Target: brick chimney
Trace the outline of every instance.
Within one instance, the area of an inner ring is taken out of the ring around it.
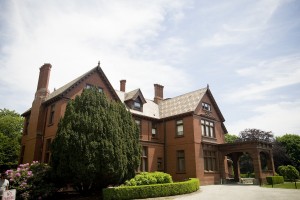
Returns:
[[[154,84],[154,93],[155,91],[154,101],[157,105],[158,104],[163,100],[163,90],[164,86],[158,84]]]
[[[40,70],[38,83],[37,88],[36,95],[41,96],[46,96],[51,92],[48,90],[48,86],[50,75],[50,73],[52,65],[48,63],[45,63],[44,65],[40,67]]]
[[[126,86],[126,80],[120,80],[120,91],[125,92]]]

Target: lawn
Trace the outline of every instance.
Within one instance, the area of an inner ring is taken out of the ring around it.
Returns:
[[[286,182],[282,184],[275,184],[274,183],[273,188],[278,188],[291,189],[295,189],[295,183],[293,182]],[[270,184],[266,185],[263,185],[263,187],[272,188],[272,185],[268,185]],[[300,183],[298,180],[297,185],[297,189],[300,189]]]

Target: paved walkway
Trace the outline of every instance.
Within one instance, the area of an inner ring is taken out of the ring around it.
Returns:
[[[267,188],[262,187],[253,185],[210,185],[206,186],[200,186],[200,190],[191,194],[170,197],[158,198],[152,198],[159,200],[165,199],[174,200],[300,200],[300,190],[292,189]]]

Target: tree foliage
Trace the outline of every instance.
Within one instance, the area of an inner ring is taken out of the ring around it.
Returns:
[[[279,144],[283,150],[282,151],[282,152],[286,152],[287,155],[290,160],[289,162],[299,170],[300,170],[300,137],[299,135],[291,134],[287,134],[285,135],[280,137],[276,137],[276,140]],[[288,162],[287,164],[289,164]]]
[[[273,144],[272,148],[273,154],[274,165],[275,169],[278,169],[279,166],[290,165],[292,165],[292,161],[290,156],[287,152],[285,147],[284,147],[282,143],[278,142],[277,139],[276,139]]]
[[[4,108],[5,109],[0,109],[0,160],[1,172],[5,169],[11,168],[13,166],[18,164],[18,159],[20,151],[20,142],[23,124],[23,118],[17,113]]]
[[[268,142],[270,143],[274,141],[274,137],[271,131],[268,131],[268,132],[257,129],[245,129],[245,130],[240,132],[239,135],[239,141],[259,141]]]
[[[81,96],[78,96],[73,100],[68,103],[65,114],[59,123],[56,137],[53,142],[52,147],[52,151],[51,164],[56,177],[60,180],[73,184],[78,191],[84,193],[94,189],[119,184],[135,176],[135,170],[139,166],[140,158],[139,130],[132,118],[131,114],[128,112],[123,104],[113,101],[109,101],[104,94],[99,92],[96,88],[84,90]]]
[[[232,143],[236,142],[239,138],[238,136],[229,134],[225,134],[225,142],[228,143]]]
[[[299,172],[294,166],[288,165],[286,166],[279,166],[278,169],[278,173],[282,176],[287,180],[294,181],[299,178]]]

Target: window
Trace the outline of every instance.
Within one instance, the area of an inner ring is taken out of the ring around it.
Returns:
[[[23,164],[25,151],[25,145],[23,145],[21,149],[20,162],[20,164]]]
[[[89,88],[96,87],[90,84],[86,84],[86,89],[91,89]],[[101,87],[97,87],[99,92],[103,92],[103,88]]]
[[[141,103],[138,101],[134,101],[134,105],[133,103],[135,109],[136,109],[140,110],[141,108]]]
[[[184,150],[181,150],[177,151],[177,172],[185,172],[185,155]]]
[[[50,110],[49,123],[50,125],[53,124],[54,120],[55,106],[55,104],[53,104],[52,106],[51,104]]]
[[[211,111],[211,105],[207,103],[202,102],[202,109],[207,111]]]
[[[140,102],[135,101],[134,103],[134,107],[138,109],[142,108],[141,107],[141,106]]]
[[[183,120],[177,120],[176,123],[176,135],[179,136],[183,136]]]
[[[51,139],[52,138],[46,140],[45,157],[44,158],[44,163],[49,163],[50,159],[50,151]]]
[[[217,166],[216,151],[206,150],[204,150],[204,167],[205,171],[217,171]]]
[[[148,147],[144,147],[146,146],[142,147],[142,154],[141,161],[140,170],[138,171],[147,172],[148,170]]]
[[[141,135],[141,120],[137,119],[135,119],[135,123],[136,123],[140,133],[140,137]]]
[[[208,137],[215,138],[214,126],[214,122],[209,121],[205,120],[201,120],[202,135]]]
[[[157,160],[157,170],[159,171],[163,171],[163,159],[160,157],[158,157]]]
[[[29,119],[30,117],[29,116],[25,118],[25,124],[24,131],[24,135],[27,135],[28,133]]]
[[[152,123],[152,138],[156,138],[157,136],[157,128],[155,123]]]
[[[86,84],[86,89],[88,89],[92,88],[92,85],[90,84]]]

